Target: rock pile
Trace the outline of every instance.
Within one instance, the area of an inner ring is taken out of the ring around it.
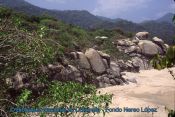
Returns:
[[[65,64],[64,60],[60,60],[62,61],[54,64],[50,64],[47,66],[42,66],[41,71],[41,73],[47,74],[49,78],[48,80],[51,81],[58,81],[65,82],[72,81],[77,82],[83,84],[87,83],[94,84],[95,86],[100,88],[115,85],[121,85],[127,82],[121,76],[121,72],[120,67],[116,62],[112,61],[110,61],[110,55],[107,54],[100,51],[98,51],[92,48],[88,48],[85,53],[79,52],[71,52],[70,55],[73,61],[76,61],[76,65],[70,65],[69,63]],[[31,79],[28,74],[20,72],[16,72],[18,73],[13,77],[12,84],[12,88],[16,90],[19,90],[23,88],[29,88],[33,90],[41,89],[45,87],[45,84],[34,82],[38,79],[33,76]]]
[[[124,53],[129,55],[131,59],[125,62],[122,60],[115,61],[111,61],[111,57],[107,54],[92,48],[86,49],[85,53],[77,51],[75,52],[70,52],[69,57],[70,61],[74,61],[74,64],[71,64],[62,58],[58,59],[57,63],[53,64],[49,64],[48,66],[42,66],[41,71],[41,73],[47,74],[49,79],[47,80],[52,81],[59,81],[64,82],[71,81],[78,82],[82,84],[88,83],[93,84],[97,87],[101,87],[99,88],[110,86],[127,84],[130,80],[126,79],[127,78],[122,77],[122,72],[125,71],[135,72],[139,72],[139,70],[147,69],[151,67],[149,63],[150,58],[157,54],[163,54],[167,51],[168,47],[169,46],[162,41],[164,40],[157,38],[159,37],[155,37],[151,40],[147,40],[149,39],[149,33],[147,32],[138,32],[134,38],[135,39],[126,39],[118,40],[115,44],[119,50],[119,51],[123,51]],[[17,72],[17,73],[13,78],[13,80],[11,80],[12,88],[16,90],[20,89],[24,87],[26,88],[30,88],[35,90],[46,87],[45,86],[45,84],[34,82],[38,80],[37,79],[34,73],[34,76],[29,76],[29,75],[25,73]],[[8,78],[7,80],[8,84],[10,81]],[[135,81],[131,80],[133,82],[137,82]]]
[[[110,60],[110,55],[107,54],[102,52],[103,51],[98,51],[92,48],[90,48],[86,50],[85,54],[84,54],[81,52],[72,52],[71,55],[74,60],[78,61],[77,63],[80,67],[80,69],[87,69],[91,71],[95,74],[96,86],[99,87],[105,87],[115,85],[121,85],[126,82],[125,81],[121,76],[120,66],[115,62]],[[84,57],[81,57],[82,56]]]
[[[149,33],[147,32],[138,32],[133,39],[123,39],[119,40],[115,43],[114,44],[116,45],[118,49],[131,57],[131,60],[127,61],[125,65],[128,66],[128,70],[130,71],[130,69],[136,70],[139,66],[139,69],[149,69],[151,67],[149,63],[149,60],[157,54],[165,54],[169,46],[166,44],[165,44],[163,40],[157,37],[152,38],[154,39],[149,39]],[[121,63],[123,63],[122,61]]]

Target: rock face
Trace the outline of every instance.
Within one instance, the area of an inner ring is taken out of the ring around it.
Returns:
[[[101,74],[105,72],[106,70],[106,69],[101,57],[97,51],[91,48],[87,50],[86,50],[85,54],[89,61],[93,71],[99,74]]]
[[[137,34],[136,32],[136,37],[141,40],[148,39],[149,35],[149,32],[138,32]]]
[[[149,66],[148,65],[148,61],[146,59],[142,59],[138,57],[133,57],[132,60],[131,60],[134,67],[139,67],[139,70],[144,70],[148,68]]]
[[[115,62],[111,62],[110,64],[110,68],[112,73],[115,77],[120,77],[120,69],[119,64],[118,66]]]
[[[138,45],[139,45],[139,46],[141,50],[141,54],[145,55],[146,56],[151,56],[151,57],[157,54],[162,54],[163,52],[163,50],[157,45],[151,41],[145,40],[141,40]]]
[[[167,44],[165,44],[163,40],[157,37],[154,37],[153,40],[153,42],[157,44],[159,46],[160,46],[164,53],[166,52],[169,47],[168,48]]]
[[[79,52],[77,52],[80,65],[80,67],[87,69],[90,69],[90,65],[87,58],[84,54],[85,53]]]
[[[95,79],[92,81],[96,86],[101,88],[116,85],[121,85],[125,83],[126,82],[121,76],[121,71],[120,67],[117,62],[113,61],[111,61],[110,57],[111,56],[101,51],[98,51],[92,48],[90,48],[86,50],[85,54],[84,54],[81,52],[71,52],[72,58],[74,58],[74,60],[78,60],[78,63],[76,63],[84,66],[84,69],[86,65],[88,69],[93,71],[93,74],[95,74]],[[79,72],[83,73],[84,71],[80,69],[79,68]],[[78,72],[74,67],[74,72],[78,73]],[[85,77],[82,79],[86,79],[87,78]],[[85,81],[82,82],[86,82],[86,80]],[[78,77],[80,76],[75,76]],[[76,79],[75,77],[74,80]],[[69,64],[68,66],[70,66]],[[74,76],[73,74],[72,76]],[[87,59],[89,60],[86,60]]]
[[[154,37],[153,40],[153,42],[157,43],[155,44],[163,45],[164,43],[165,42],[161,39],[157,37]]]
[[[157,37],[155,37],[151,40],[149,39],[148,41],[149,35],[149,33],[147,32],[138,32],[133,39],[125,39],[117,40],[114,44],[117,46],[118,50],[123,52],[131,57],[131,61],[121,62],[120,60],[119,64],[122,71],[135,71],[133,72],[140,70],[147,69],[151,68],[149,61],[150,60],[157,54],[161,54],[161,55],[165,54],[169,46],[166,44],[165,44],[163,40]]]
[[[70,62],[63,62],[66,61],[62,58],[61,57],[57,63],[51,64],[44,66],[40,69],[43,73],[48,75],[49,81],[53,81],[56,80],[62,82],[72,81],[77,82],[82,84],[86,83],[90,83],[95,85],[97,87],[101,87],[99,88],[106,87],[115,85],[119,85],[128,84],[128,82],[132,82],[136,83],[137,82],[133,79],[126,79],[122,77],[121,72],[125,71],[134,72],[138,72],[141,70],[143,70],[151,68],[149,61],[154,55],[159,54],[164,54],[168,48],[169,46],[162,41],[164,40],[157,38],[159,37],[155,37],[151,40],[144,40],[142,39],[147,39],[149,34],[148,32],[141,32],[137,33],[134,39],[127,39],[117,40],[117,43],[112,43],[115,44],[119,50],[130,56],[130,60],[124,61],[123,60],[111,61],[111,56],[101,51],[96,50],[92,48],[86,49],[85,54],[82,52],[72,52],[69,54],[71,59],[75,61],[70,64]],[[24,88],[30,88],[36,90],[40,88],[44,88],[45,87],[42,83],[40,84],[34,83],[35,79],[28,76],[28,74],[20,72],[17,72],[12,81],[8,79],[7,80],[7,84],[12,84],[14,89],[17,90]]]

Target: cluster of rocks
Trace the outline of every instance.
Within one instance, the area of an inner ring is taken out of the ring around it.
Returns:
[[[79,52],[72,52],[71,55],[74,60],[77,60],[77,63],[80,67],[80,69],[87,69],[91,71],[91,72],[95,74],[96,78],[95,79],[97,84],[95,85],[98,87],[105,87],[115,85],[121,85],[125,83],[125,80],[121,77],[121,73],[120,66],[116,63],[118,62],[111,61],[110,57],[111,56],[107,54],[102,52],[103,51],[98,51],[92,48],[88,48],[85,53]]]
[[[121,76],[120,66],[115,62],[110,60],[110,56],[107,54],[100,51],[98,51],[92,48],[88,48],[85,53],[81,52],[74,52],[70,53],[71,60],[76,61],[76,64],[72,65],[68,64],[66,64],[63,62],[58,62],[54,64],[50,64],[47,66],[41,66],[40,70],[42,74],[47,74],[49,79],[47,80],[52,81],[58,81],[65,82],[72,81],[77,82],[83,84],[87,83],[92,84],[96,85],[95,86],[100,88],[115,85],[121,85],[127,82]],[[10,81],[13,89],[18,90],[24,88],[29,88],[33,90],[37,90],[40,89],[45,88],[47,84],[36,82],[38,77],[32,76],[29,77],[29,74],[24,73],[20,72],[16,72],[18,73],[13,77],[13,80],[11,80],[7,79],[6,83],[10,84]]]
[[[120,51],[121,51],[130,56],[131,60],[128,61],[124,64],[130,67],[129,68],[134,70],[139,69],[147,69],[151,68],[151,65],[149,64],[149,60],[155,56],[157,54],[161,54],[161,55],[165,54],[167,50],[170,47],[166,44],[165,44],[163,40],[157,37],[153,37],[151,40],[149,37],[149,33],[147,32],[138,32],[133,39],[122,39],[115,42],[117,43],[114,43]]]
[[[92,48],[86,49],[85,53],[78,51],[73,52],[69,53],[69,61],[74,61],[74,63],[70,64],[69,62],[65,62],[64,58],[59,59],[56,64],[50,64],[46,66],[42,66],[40,69],[40,73],[48,76],[48,81],[59,81],[64,82],[71,81],[78,82],[82,84],[83,84],[87,83],[96,85],[96,87],[101,87],[99,88],[117,85],[129,84],[127,83],[131,81],[123,77],[122,72],[124,71],[139,72],[139,70],[143,69],[147,69],[151,67],[149,63],[150,58],[157,54],[163,54],[167,51],[168,47],[168,45],[164,43],[162,39],[155,37],[153,39],[149,40],[149,33],[147,32],[140,32],[136,34],[136,36],[132,39],[126,39],[118,40],[115,44],[119,50],[130,56],[130,60],[126,61],[120,60],[115,61],[111,61],[111,59],[110,55]],[[26,73],[18,72],[17,73],[13,78],[12,80],[8,79],[6,80],[7,84],[12,84],[12,88],[16,90],[18,90],[25,87],[25,88],[29,88],[35,90],[41,89],[46,87],[46,84],[37,82],[34,81],[37,81],[36,73],[32,76]],[[135,83],[136,81],[130,80]]]

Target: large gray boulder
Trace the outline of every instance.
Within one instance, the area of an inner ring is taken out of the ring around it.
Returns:
[[[139,32],[137,33],[136,33],[135,37],[139,38],[137,39],[143,40],[148,39],[149,35],[149,32]]]
[[[70,77],[73,77],[73,81],[77,81],[81,83],[83,83],[83,79],[82,79],[80,71],[75,67],[71,65],[68,65],[69,69],[70,67],[71,73],[68,73],[72,76]]]
[[[132,46],[128,47],[126,50],[125,48],[125,53],[130,53],[137,52],[137,50],[138,50],[136,46]]]
[[[84,53],[80,52],[77,52],[78,56],[79,63],[80,67],[87,69],[90,69],[90,65],[87,58]]]
[[[105,66],[103,62],[102,58],[97,51],[91,48],[87,49],[89,50],[86,50],[85,54],[89,61],[91,65],[93,71],[99,74],[101,74],[105,72],[106,70]]]
[[[118,46],[125,46],[126,47],[134,45],[134,44],[131,40],[130,42],[130,38],[128,38],[126,39],[118,40],[117,43]]]
[[[105,53],[101,51],[98,51],[99,55],[103,58],[104,63],[106,66],[106,68],[109,68],[110,64],[110,55]]]
[[[141,50],[141,54],[142,54],[146,56],[153,56],[157,54],[162,54],[163,52],[163,50],[157,45],[151,41],[147,40],[140,40],[139,44],[138,44]]]
[[[115,62],[111,62],[110,64],[110,68],[112,73],[115,77],[120,77],[121,76],[120,71],[120,69],[119,64],[118,66]]]
[[[167,51],[167,48],[163,40],[157,37],[154,37],[153,40],[153,42],[159,46],[163,49],[164,53]]]
[[[131,60],[134,67],[139,67],[139,70],[143,70],[148,69],[149,65],[148,66],[148,61],[145,60],[138,57],[133,57]]]
[[[153,40],[153,42],[157,43],[155,44],[163,45],[164,43],[165,42],[161,39],[157,37],[154,37]]]

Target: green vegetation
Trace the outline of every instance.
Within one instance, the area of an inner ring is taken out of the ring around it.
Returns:
[[[98,93],[95,87],[91,85],[74,83],[72,82],[65,83],[57,82],[50,82],[48,79],[48,74],[40,72],[41,66],[46,66],[55,62],[57,62],[57,58],[61,56],[65,56],[65,53],[75,50],[74,44],[77,44],[84,51],[85,49],[94,45],[94,41],[92,41],[95,36],[109,36],[108,40],[103,40],[106,42],[100,45],[102,50],[109,53],[113,53],[114,46],[112,45],[113,37],[121,34],[115,31],[102,31],[98,30],[94,31],[87,31],[75,26],[64,24],[64,23],[46,15],[38,17],[34,16],[30,17],[20,13],[13,12],[12,10],[5,8],[0,8],[0,75],[0,82],[1,86],[0,93],[0,108],[2,113],[13,117],[26,116],[30,116],[29,113],[8,113],[10,106],[19,107],[33,107],[40,108],[48,106],[56,108],[57,107],[72,108],[91,107],[95,107],[99,108],[102,113],[105,114],[104,109],[111,103],[112,95],[106,94],[102,94]],[[11,78],[18,72],[28,73],[29,78],[32,78],[32,82],[36,84],[44,83],[45,89],[37,92],[38,96],[36,93],[29,89],[24,88],[18,92],[14,92],[15,94],[12,100],[7,98],[10,97],[10,84],[9,87],[6,83],[6,78]],[[52,113],[58,116],[72,116],[78,113]],[[82,113],[82,116],[87,116],[91,113]],[[43,116],[47,115],[49,113],[39,113]],[[95,40],[96,42],[101,41],[99,40]]]
[[[105,113],[105,109],[111,101],[112,95],[108,95],[108,94],[101,95],[99,91],[97,96],[97,91],[95,87],[91,85],[83,85],[76,83],[70,82],[66,83],[56,82],[52,82],[51,84],[50,82],[48,89],[44,91],[42,95],[33,101],[31,101],[31,98],[32,96],[30,91],[25,89],[17,99],[17,103],[18,107],[25,107],[40,108],[44,108],[48,107],[53,108],[72,109],[89,108],[96,108],[100,109],[99,112],[94,112],[93,115],[103,112],[104,115]],[[91,113],[87,112],[79,114],[81,113],[71,112],[62,112],[56,113],[56,112],[51,114],[54,114],[52,115],[64,117],[80,115],[79,116],[88,116],[93,113]],[[28,113],[13,113],[10,115],[15,116],[26,116],[30,114]],[[41,116],[45,116],[50,113],[44,112],[40,113],[37,114]]]
[[[38,99],[37,106],[42,107],[44,107],[50,105],[51,107],[70,108],[74,109],[79,108],[85,108],[90,107],[88,108],[93,108],[95,107],[101,109],[104,113],[104,110],[111,101],[112,95],[104,94],[106,95],[97,95],[97,91],[95,87],[90,85],[85,85],[83,86],[79,84],[70,82],[65,84],[57,82],[54,82],[49,86],[49,90],[45,92],[49,95],[47,95]],[[75,112],[68,112],[66,113],[56,113],[62,116],[76,115]],[[82,116],[89,115],[90,113],[86,112],[88,113],[82,113]],[[94,112],[94,114],[98,113],[99,112]]]
[[[175,46],[172,46],[167,50],[167,54],[166,52],[165,56],[156,55],[153,59],[152,61],[153,67],[160,70],[161,69],[167,68],[168,67],[172,67],[175,63]]]

